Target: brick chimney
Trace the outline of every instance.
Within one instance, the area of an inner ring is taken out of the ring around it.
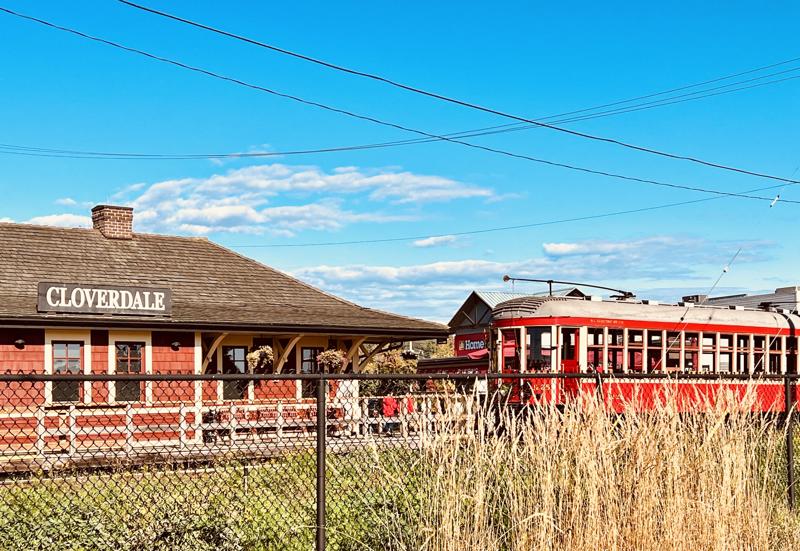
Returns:
[[[104,237],[111,239],[132,239],[133,235],[133,208],[129,207],[106,205],[96,205],[92,210],[92,216],[93,228],[100,231]]]

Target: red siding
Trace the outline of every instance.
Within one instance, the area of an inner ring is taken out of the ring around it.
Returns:
[[[0,329],[0,373],[44,373],[44,330],[38,329]],[[0,407],[20,409],[44,402],[44,384],[39,382],[33,383],[8,382],[0,384]],[[13,342],[22,338],[25,342],[24,348],[19,349]]]
[[[152,336],[152,373],[157,374],[192,374],[194,370],[194,333],[188,332],[165,332],[153,331]],[[153,392],[153,399],[154,403],[173,402],[194,402],[194,383],[190,381],[170,382],[157,382],[152,382]],[[180,343],[177,350],[172,349],[172,342]]]

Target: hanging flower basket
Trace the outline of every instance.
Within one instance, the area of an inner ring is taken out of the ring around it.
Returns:
[[[246,357],[249,369],[251,373],[264,373],[272,371],[274,363],[274,355],[272,347],[268,346],[261,346],[250,351]]]
[[[339,350],[330,349],[322,352],[317,356],[317,364],[321,372],[332,373],[340,372],[345,363],[345,354]]]

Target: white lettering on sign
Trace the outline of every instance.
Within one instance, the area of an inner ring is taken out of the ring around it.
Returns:
[[[164,289],[106,286],[94,286],[78,284],[50,283],[45,282],[38,285],[38,311],[43,312],[121,314],[144,315],[169,315],[171,311],[171,290]]]
[[[485,340],[463,340],[459,342],[459,350],[468,351],[473,351],[480,350],[486,348]]]

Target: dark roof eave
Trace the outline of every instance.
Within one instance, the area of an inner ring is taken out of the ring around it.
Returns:
[[[0,325],[19,325],[39,327],[57,326],[62,327],[143,327],[170,330],[213,331],[222,331],[226,330],[247,332],[292,334],[303,333],[399,337],[410,340],[417,339],[446,338],[451,333],[446,326],[427,328],[381,328],[323,325],[270,325],[226,322],[218,323],[183,321],[176,321],[160,318],[85,318],[52,316],[54,317],[9,317],[0,319]]]

